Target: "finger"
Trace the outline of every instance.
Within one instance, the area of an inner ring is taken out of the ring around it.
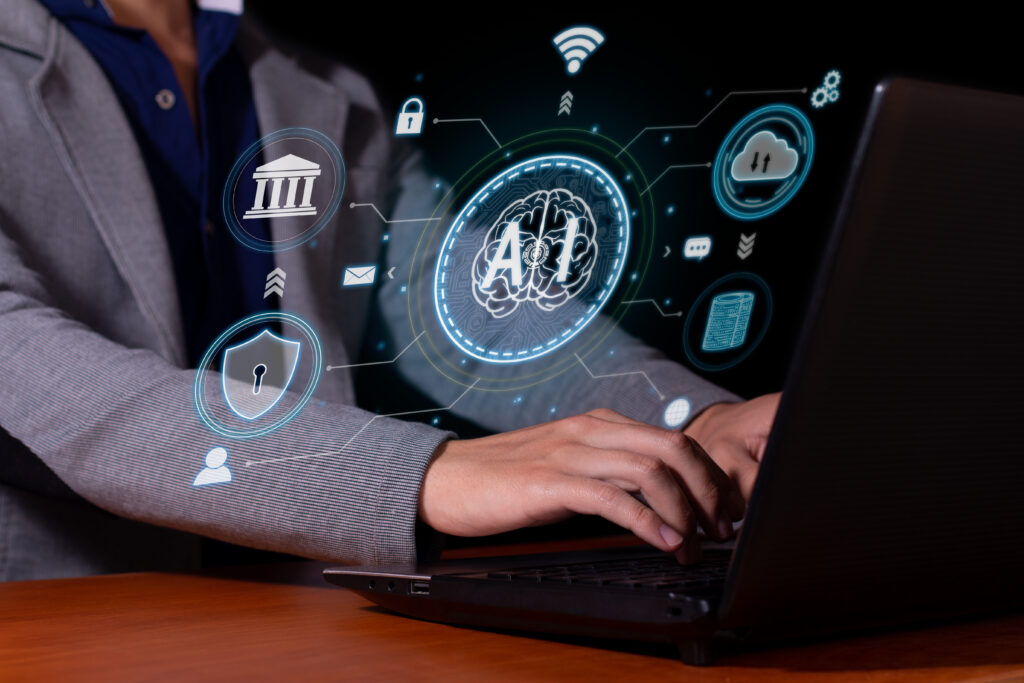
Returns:
[[[643,496],[644,500],[662,519],[685,539],[696,534],[697,520],[684,489],[672,470],[661,459],[628,451],[616,451],[580,446],[573,458],[574,464],[572,474],[600,479],[613,484],[629,492],[639,491]]]
[[[606,422],[596,420],[585,430],[581,430],[577,437],[584,443],[593,447],[614,450],[626,450],[656,457],[663,461],[676,473],[703,527],[709,536],[722,541],[733,534],[731,522],[742,517],[746,505],[733,481],[705,451],[698,443],[683,433],[642,424],[630,425],[619,424],[610,425]]]
[[[692,541],[687,542],[651,508],[642,504],[623,489],[608,482],[586,477],[566,477],[564,482],[563,505],[570,511],[582,514],[598,515],[629,530],[640,538],[663,551],[670,552],[686,549],[683,555],[685,561],[694,562],[699,560],[699,546]]]
[[[723,443],[717,452],[727,474],[736,485],[741,493],[745,501],[749,501],[759,470],[759,462],[751,458],[750,454],[744,449],[728,443]]]
[[[745,507],[739,492],[733,482],[729,477],[695,440],[685,435],[680,435],[686,443],[685,452],[680,456],[670,456],[669,462],[673,464],[681,483],[694,507],[702,527],[707,535],[721,541],[727,540],[733,533],[732,520],[741,518]]]

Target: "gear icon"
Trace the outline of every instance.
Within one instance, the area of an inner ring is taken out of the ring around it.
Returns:
[[[818,87],[813,91],[810,102],[814,108],[819,109],[823,107],[829,100],[829,91],[823,87]]]
[[[828,91],[827,97],[830,103],[836,102],[839,98],[839,93],[838,89],[832,89]]]
[[[823,87],[827,90],[833,90],[837,88],[841,80],[841,76],[839,70],[831,70],[826,75],[823,82]]]

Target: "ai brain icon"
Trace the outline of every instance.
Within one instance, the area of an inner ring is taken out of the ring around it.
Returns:
[[[434,304],[441,324],[448,338],[463,351],[482,360],[499,363],[524,362],[561,347],[587,327],[610,297],[621,275],[629,245],[629,213],[621,188],[605,169],[582,157],[552,155],[528,159],[500,173],[479,189],[454,219],[440,248],[434,282]]]

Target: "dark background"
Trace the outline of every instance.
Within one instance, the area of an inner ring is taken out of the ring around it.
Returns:
[[[696,129],[647,133],[630,147],[651,181],[670,164],[711,162],[729,129],[752,109],[771,103],[791,103],[806,114],[814,127],[816,149],[809,177],[793,199],[777,213],[757,221],[739,221],[725,215],[714,202],[707,168],[669,171],[652,189],[657,223],[653,263],[638,298],[654,297],[669,311],[685,311],[709,283],[728,273],[748,270],[761,276],[773,291],[774,311],[769,331],[755,352],[733,369],[703,375],[744,396],[780,390],[819,260],[848,171],[850,158],[875,83],[890,75],[902,75],[1009,92],[1024,92],[1016,36],[999,34],[1000,18],[955,16],[948,25],[896,24],[884,14],[838,8],[796,23],[780,11],[756,16],[739,7],[725,7],[719,16],[687,15],[681,5],[671,14],[633,4],[602,12],[481,4],[466,8],[437,6],[410,12],[404,5],[387,5],[360,15],[301,0],[286,3],[250,0],[246,6],[278,40],[341,61],[369,77],[387,109],[393,111],[411,94],[426,100],[425,132],[417,139],[433,171],[452,181],[496,146],[478,123],[432,125],[432,118],[482,118],[502,143],[539,129],[559,127],[597,128],[623,144],[646,126],[697,123],[731,91],[807,89],[807,94],[731,96]],[[688,366],[680,344],[684,318],[663,318],[649,305],[634,305],[624,318],[622,325]],[[375,370],[372,381],[360,381],[360,401],[381,413],[430,407],[431,401]],[[561,30],[582,23],[600,28],[607,39],[572,77],[550,40]],[[841,70],[840,100],[819,110],[809,106],[810,93],[831,69]],[[712,235],[713,253],[702,262],[681,259],[681,244],[688,235]],[[364,360],[389,359],[404,342],[374,331],[368,340]],[[421,416],[468,437],[481,432],[445,412]],[[753,255],[743,262],[735,254],[739,233],[758,233]],[[570,116],[556,116],[560,95],[570,89],[576,99]],[[667,244],[672,256],[661,258]]]

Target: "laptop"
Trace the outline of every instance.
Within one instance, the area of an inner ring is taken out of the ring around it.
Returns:
[[[875,88],[743,526],[732,547],[708,547],[703,563],[686,567],[654,549],[636,548],[438,562],[418,567],[361,566],[327,568],[325,578],[395,612],[432,621],[497,629],[674,643],[687,664],[711,664],[719,643],[754,642],[863,630],[1024,607],[1024,447],[1020,444],[1024,419],[1024,97],[896,78]]]

